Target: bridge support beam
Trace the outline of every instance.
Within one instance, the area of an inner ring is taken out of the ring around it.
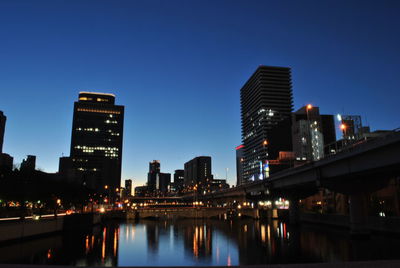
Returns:
[[[299,198],[292,198],[290,199],[289,200],[289,218],[290,224],[298,224],[299,222],[300,217],[299,216],[300,211],[299,210]]]
[[[358,193],[354,194],[350,194],[349,197],[350,227],[350,231],[351,235],[358,236],[365,236],[370,234],[370,230],[369,230],[367,225],[368,215],[368,207],[367,196],[362,193]]]

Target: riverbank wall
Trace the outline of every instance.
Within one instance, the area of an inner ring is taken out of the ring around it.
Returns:
[[[8,242],[10,241],[27,239],[49,234],[65,231],[86,228],[99,223],[101,220],[100,215],[91,213],[81,214],[64,215],[55,217],[51,215],[42,218],[34,219],[36,218],[4,221],[0,222],[0,243]]]

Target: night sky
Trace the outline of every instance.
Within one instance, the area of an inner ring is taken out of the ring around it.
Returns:
[[[295,110],[308,103],[319,106],[322,114],[358,114],[372,130],[400,128],[399,106],[400,20],[400,1],[192,1],[83,1],[32,1],[0,0],[0,108],[8,117],[5,136],[4,152],[11,154],[18,164],[28,154],[37,155],[37,166],[44,171],[53,172],[58,170],[59,157],[69,155],[72,122],[73,102],[77,100],[79,91],[94,91],[116,94],[116,104],[125,105],[125,119],[122,179],[133,179],[135,187],[146,182],[149,161],[156,159],[161,161],[161,172],[172,172],[176,169],[183,169],[183,163],[196,156],[207,155],[212,156],[213,172],[217,178],[225,178],[225,168],[229,168],[228,175],[231,184],[236,182],[235,147],[241,143],[239,90],[259,65],[287,66],[292,68],[292,75]]]

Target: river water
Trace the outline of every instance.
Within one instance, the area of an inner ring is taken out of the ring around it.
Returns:
[[[398,251],[400,247],[400,238],[389,236],[372,236],[367,239],[352,239],[346,230],[320,229],[315,225],[296,227],[291,226],[282,221],[259,221],[242,219],[230,221],[216,220],[192,220],[160,221],[142,220],[138,222],[110,222],[85,231],[65,233],[27,241],[0,246],[0,263],[52,264],[82,266],[158,266],[235,265],[281,263],[299,263],[357,261],[400,258]]]

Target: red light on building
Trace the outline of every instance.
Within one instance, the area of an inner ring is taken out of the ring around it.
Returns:
[[[236,147],[236,150],[238,150],[245,147],[243,146],[245,145],[240,145]]]

